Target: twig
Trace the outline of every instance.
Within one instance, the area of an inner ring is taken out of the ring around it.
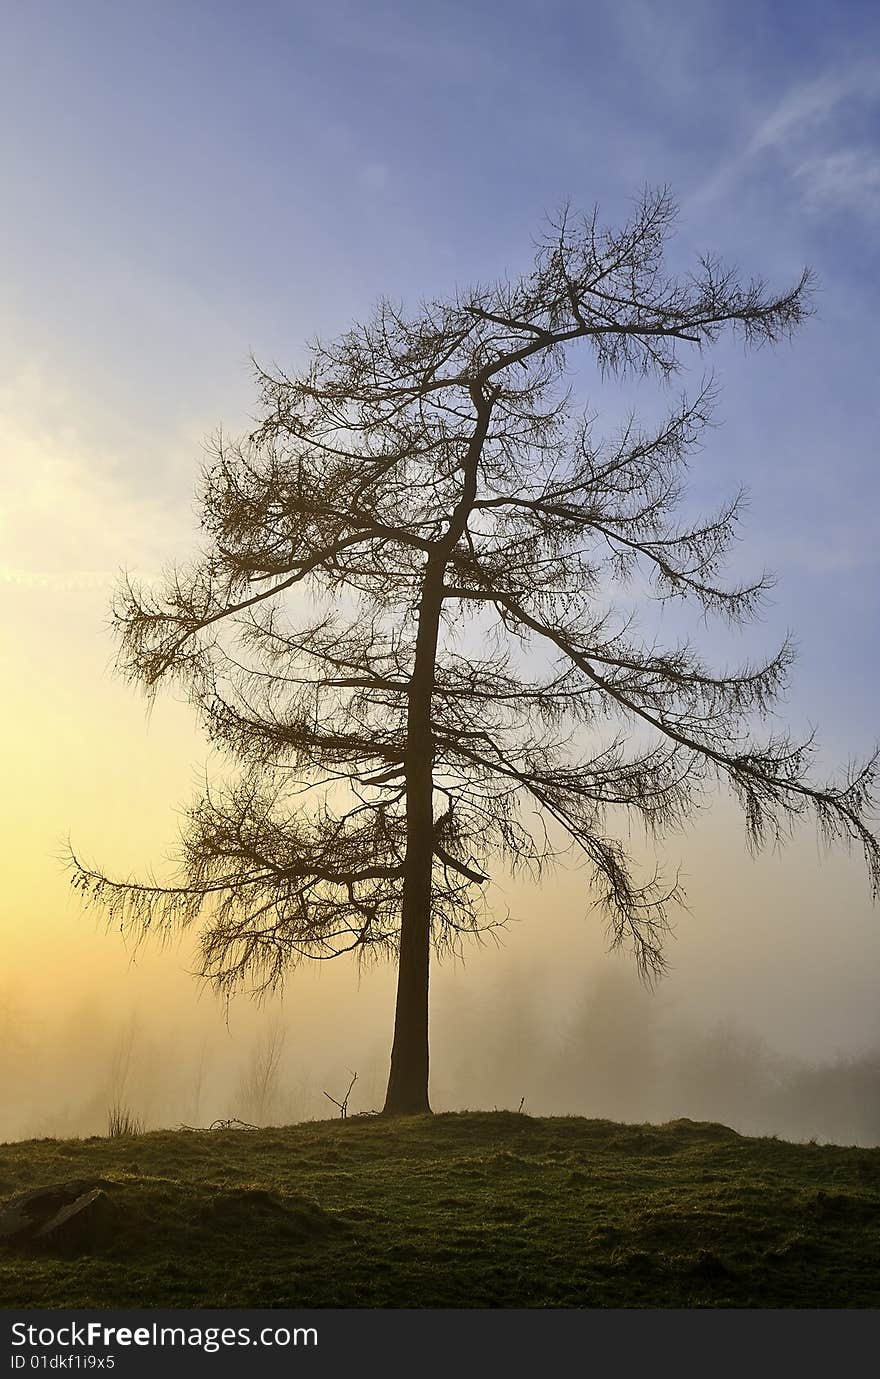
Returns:
[[[236,1118],[214,1120],[208,1127],[196,1127],[181,1123],[178,1127],[179,1131],[198,1133],[220,1130],[239,1129],[256,1130],[260,1127]]]
[[[341,1117],[343,1119],[347,1118],[347,1113],[348,1101],[352,1090],[357,1079],[357,1074],[355,1071],[352,1076],[352,1080],[344,1098],[341,1102],[337,1100],[326,1091],[322,1092],[324,1096],[340,1109]]]

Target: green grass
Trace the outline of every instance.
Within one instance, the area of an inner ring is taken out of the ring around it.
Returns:
[[[112,1179],[113,1230],[102,1246],[72,1258],[45,1250],[0,1250],[0,1305],[8,1307],[217,1306],[416,1307],[835,1307],[880,1305],[880,1151],[741,1137],[723,1126],[685,1121],[637,1127],[579,1118],[537,1118],[502,1112],[452,1114],[398,1121],[359,1117],[276,1129],[149,1133],[127,1138],[35,1141],[0,1146],[0,1200],[33,1185],[94,1175]]]

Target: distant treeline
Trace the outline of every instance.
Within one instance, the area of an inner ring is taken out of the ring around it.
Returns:
[[[544,985],[514,971],[486,988],[465,975],[444,993],[434,1025],[432,1101],[435,1110],[522,1108],[533,1115],[571,1114],[629,1122],[663,1122],[681,1117],[722,1122],[744,1133],[869,1146],[880,1144],[880,1047],[822,1062],[782,1057],[744,1027],[722,1022],[709,1029],[676,1012],[664,992],[648,993],[623,964],[603,965],[574,1002],[555,1003]],[[253,1124],[288,1124],[337,1114],[325,1093],[340,1100],[356,1070],[358,1074],[348,1109],[354,1113],[378,1108],[387,1071],[387,1030],[354,1037],[348,1058],[303,1035],[289,1037],[283,1009],[271,1009],[221,1038],[207,1026],[189,1035],[143,1015],[122,1018],[90,1005],[38,1018],[18,1000],[0,996],[0,1139],[105,1134],[111,1107],[152,1129],[236,1117]],[[347,1012],[353,1030],[357,1030],[357,1009]]]

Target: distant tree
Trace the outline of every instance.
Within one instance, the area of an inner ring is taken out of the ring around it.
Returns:
[[[286,1030],[277,1017],[254,1039],[246,1065],[241,1072],[238,1095],[241,1111],[246,1120],[260,1125],[267,1124],[276,1108],[279,1096],[280,1067],[286,1040]]]
[[[493,922],[484,890],[493,864],[539,869],[558,855],[562,838],[583,855],[614,946],[628,943],[644,976],[658,974],[677,882],[636,878],[626,848],[611,831],[613,815],[634,816],[654,835],[682,823],[720,780],[739,797],[753,847],[781,838],[794,818],[812,809],[825,836],[863,845],[875,893],[880,879],[880,850],[866,823],[878,758],[829,785],[811,782],[810,746],[776,730],[760,741],[748,729],[777,699],[793,657],[788,643],[765,664],[716,673],[685,643],[664,649],[637,633],[632,612],[614,593],[636,570],[650,575],[660,599],[684,599],[735,624],[753,615],[768,580],[728,586],[717,575],[740,512],[740,496],[697,525],[676,522],[684,467],[710,417],[712,385],[679,402],[657,430],[628,423],[612,438],[596,438],[592,417],[575,417],[564,382],[572,348],[585,343],[603,375],[674,376],[683,349],[706,347],[730,327],[750,346],[787,337],[809,312],[809,274],[778,296],[704,258],[690,277],[670,276],[662,260],[675,209],[664,192],[646,194],[619,231],[564,213],[552,221],[528,274],[423,305],[413,317],[387,301],[332,344],[313,343],[308,367],[294,377],[257,369],[262,419],[250,437],[215,441],[200,493],[205,554],[170,576],[161,595],[126,581],[115,606],[121,669],[149,692],[172,680],[185,688],[214,741],[239,763],[232,784],[205,792],[188,814],[175,883],[118,881],[73,860],[75,885],[125,927],[145,932],[199,923],[202,972],[221,989],[275,987],[298,959],[386,953],[398,959],[398,993],[386,1112],[428,1111],[428,955]]]
[[[620,969],[619,965],[608,964],[590,974],[590,979],[568,1017],[556,1059],[560,1102],[578,1113],[626,1121],[663,1118],[665,1109],[662,1095],[661,1028],[657,1003],[635,978],[630,968]]]

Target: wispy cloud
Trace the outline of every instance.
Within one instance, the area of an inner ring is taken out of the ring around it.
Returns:
[[[875,569],[880,561],[880,555],[869,532],[852,523],[848,530],[838,523],[829,531],[824,533],[814,532],[810,535],[775,535],[773,544],[775,568],[780,571],[786,569],[796,572],[800,571],[815,575],[854,574]]]
[[[776,104],[763,113],[741,151],[727,160],[690,198],[695,204],[714,202],[731,193],[742,180],[772,166],[783,169],[806,208],[817,210],[845,209],[872,216],[880,212],[880,154],[872,147],[866,147],[865,124],[874,118],[880,97],[880,63],[860,63],[846,70],[794,84]]]
[[[0,585],[17,587],[24,589],[44,589],[56,592],[77,592],[111,588],[116,582],[117,576],[109,571],[87,571],[75,570],[63,572],[0,567]]]
[[[0,468],[5,476],[0,501],[0,586],[68,591],[104,588],[114,584],[123,562],[138,570],[160,568],[168,547],[175,539],[184,550],[189,533],[189,512],[177,509],[162,492],[149,496],[125,483],[125,473],[111,453],[97,451],[81,432],[82,402],[34,364],[0,387]]]
[[[880,153],[866,148],[844,150],[807,159],[794,170],[794,175],[801,183],[804,200],[811,208],[820,209],[827,207],[853,210],[869,216],[880,214]]]
[[[745,158],[751,158],[768,149],[785,149],[791,142],[798,142],[810,132],[827,120],[842,102],[873,87],[876,77],[871,69],[856,68],[845,74],[825,75],[817,79],[795,85],[759,123],[745,151]]]

